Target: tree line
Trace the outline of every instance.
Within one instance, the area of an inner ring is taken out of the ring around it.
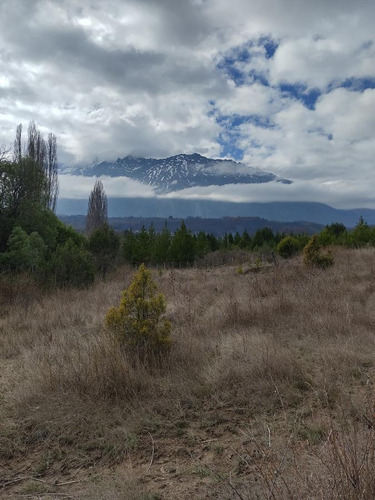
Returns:
[[[284,258],[288,258],[302,251],[311,238],[306,234],[289,235],[277,233],[266,227],[258,230],[252,237],[246,230],[242,233],[228,233],[221,237],[203,232],[194,235],[183,222],[175,232],[171,232],[166,223],[162,231],[156,232],[152,224],[136,232],[130,230],[118,234],[108,224],[108,202],[102,183],[97,181],[89,197],[86,224],[86,234],[82,234],[61,222],[54,213],[58,194],[57,138],[50,133],[46,141],[35,124],[30,122],[25,140],[21,124],[17,128],[12,157],[0,153],[0,276],[7,279],[24,273],[44,284],[58,287],[73,286],[86,286],[92,283],[97,275],[105,276],[112,268],[121,263],[174,266],[189,266],[210,253],[219,251],[228,252],[235,250],[260,251],[270,250]],[[368,225],[361,217],[355,228],[350,231],[341,223],[328,224],[315,238],[314,245],[324,246],[341,245],[353,248],[375,244],[375,228]]]
[[[18,125],[12,153],[0,154],[0,273],[3,278],[12,280],[15,275],[26,274],[43,283],[60,286],[68,284],[90,284],[96,275],[91,255],[87,248],[86,238],[60,221],[54,213],[58,194],[58,176],[57,143],[55,135],[50,132],[46,140],[34,123],[30,122],[25,138],[22,125]]]

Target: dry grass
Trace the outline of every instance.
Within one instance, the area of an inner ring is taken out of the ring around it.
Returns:
[[[11,478],[23,472],[32,477],[53,477],[83,468],[132,462],[131,482],[141,474],[148,476],[149,487],[162,496],[144,496],[137,485],[133,498],[189,498],[189,488],[198,486],[202,498],[299,498],[367,500],[375,496],[370,472],[375,466],[373,430],[367,428],[373,418],[375,355],[375,249],[351,250],[336,249],[335,254],[336,265],[326,271],[305,269],[299,258],[252,273],[238,274],[236,265],[203,269],[169,270],[153,274],[167,301],[169,318],[172,322],[173,347],[163,366],[153,369],[129,361],[103,329],[103,319],[109,307],[118,303],[121,292],[130,282],[133,271],[125,267],[89,290],[61,291],[46,296],[26,286],[17,288],[13,295],[2,289],[3,307],[0,315],[1,413],[0,459],[4,477]],[[152,472],[164,453],[150,452],[150,436],[171,460],[178,462],[178,477],[167,478]],[[120,489],[107,498],[125,498]],[[159,489],[161,480],[167,484],[165,492]],[[88,498],[89,488],[78,497]]]

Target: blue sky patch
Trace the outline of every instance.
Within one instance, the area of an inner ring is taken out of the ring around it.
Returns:
[[[217,123],[225,128],[232,129],[246,123],[253,123],[255,126],[263,128],[271,128],[274,126],[272,122],[270,117],[267,117],[259,115],[240,115],[236,114],[234,115],[219,115],[216,119]]]
[[[218,139],[218,143],[220,144],[221,148],[220,157],[224,158],[228,156],[232,158],[236,161],[242,161],[243,159],[244,151],[236,145],[236,141],[228,140],[228,138],[223,136],[221,133]]]
[[[238,86],[251,83],[258,82],[264,85],[269,85],[268,81],[264,74],[255,71],[254,69],[245,71],[241,68],[243,63],[249,63],[253,58],[262,58],[262,53],[258,49],[263,46],[264,52],[263,56],[266,60],[272,58],[276,51],[279,45],[279,43],[267,36],[263,36],[257,40],[249,41],[242,45],[233,48],[223,57],[217,65],[218,69],[225,72],[235,83]]]
[[[361,78],[351,77],[353,78],[346,79],[340,86],[349,90],[350,90],[358,92],[362,92],[367,89],[374,89],[375,87],[375,78],[373,77],[367,77]]]
[[[286,96],[296,99],[302,102],[304,106],[311,110],[314,110],[317,100],[321,94],[320,90],[316,88],[308,90],[306,86],[301,84],[292,84],[284,83],[279,86],[280,91]]]
[[[266,58],[269,59],[273,57],[279,46],[279,43],[271,38],[271,37],[264,36],[259,39],[258,45],[262,45],[265,49],[266,53]]]
[[[330,92],[338,88],[344,88],[350,91],[357,92],[363,92],[368,89],[375,89],[375,77],[352,77],[340,82],[334,81],[329,84],[327,88],[327,92]]]
[[[222,132],[217,139],[221,147],[221,157],[231,156],[237,161],[242,161],[244,152],[238,145],[238,141],[241,137],[238,127],[246,123],[253,123],[255,126],[265,128],[271,128],[274,126],[270,118],[257,115],[221,115],[216,118],[217,123],[222,127]],[[254,141],[250,141],[251,147],[254,148],[258,148],[262,146]]]

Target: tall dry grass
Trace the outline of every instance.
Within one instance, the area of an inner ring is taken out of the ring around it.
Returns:
[[[4,470],[9,472],[16,460],[39,453],[34,472],[38,474],[91,464],[99,460],[103,463],[120,461],[133,450],[142,446],[142,436],[151,431],[165,435],[176,420],[200,421],[222,408],[237,430],[250,425],[255,433],[271,429],[272,446],[245,465],[264,487],[258,490],[266,498],[287,498],[288,489],[299,492],[293,498],[338,498],[342,497],[304,496],[301,478],[324,474],[329,486],[333,480],[337,491],[348,481],[350,464],[342,466],[340,451],[351,437],[345,426],[364,426],[354,447],[348,448],[347,456],[358,455],[366,442],[366,418],[370,420],[374,392],[375,334],[375,253],[373,249],[351,250],[336,249],[335,255],[336,266],[326,270],[306,269],[299,258],[254,272],[238,274],[235,266],[220,266],[216,268],[154,271],[154,277],[167,300],[167,314],[172,323],[173,348],[162,366],[150,368],[130,360],[103,328],[103,319],[109,307],[118,303],[122,291],[130,282],[133,270],[125,267],[113,273],[107,281],[97,283],[89,290],[61,291],[48,295],[36,294],[35,300],[27,299],[27,308],[18,295],[0,315],[0,349],[3,372],[1,391],[3,396],[1,451]],[[219,483],[236,497],[252,498],[248,483],[229,484]],[[285,448],[287,452],[274,487],[268,476],[282,458]],[[369,462],[357,466],[357,474],[366,475],[375,461],[369,452]],[[306,460],[311,446],[321,452],[320,459]],[[306,474],[294,473],[297,460],[303,463]],[[338,464],[331,471],[324,463]],[[331,436],[342,436],[334,443]],[[249,455],[243,449],[238,456]],[[350,496],[354,499],[370,497]]]

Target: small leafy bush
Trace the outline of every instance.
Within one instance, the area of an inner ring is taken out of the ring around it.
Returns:
[[[8,250],[5,254],[0,254],[0,269],[2,269],[14,272],[28,272],[34,274],[41,271],[45,264],[46,247],[43,240],[37,232],[32,232],[29,236],[20,226],[15,226],[8,241]]]
[[[244,274],[244,271],[242,266],[239,266],[237,269],[237,274],[241,274],[240,275]]]
[[[321,247],[318,241],[318,236],[314,235],[309,241],[303,250],[303,257],[305,265],[310,266],[326,269],[334,264],[334,259],[332,254],[329,250],[326,254],[321,254]]]
[[[69,287],[86,287],[92,284],[95,278],[95,271],[92,256],[87,250],[80,246],[75,244],[73,240],[69,238],[63,245],[57,247],[56,252],[53,254],[50,266],[50,273],[55,285],[62,288]]]
[[[296,254],[300,250],[300,246],[299,241],[295,238],[291,236],[286,236],[279,242],[276,248],[278,253],[281,257],[286,259],[291,257]]]
[[[169,350],[171,343],[170,331],[172,326],[169,321],[163,317],[166,310],[165,296],[158,292],[157,287],[151,276],[151,272],[142,264],[129,287],[124,291],[119,307],[112,307],[107,313],[105,321],[107,327],[123,346],[139,355],[143,361],[160,358],[161,355]]]

